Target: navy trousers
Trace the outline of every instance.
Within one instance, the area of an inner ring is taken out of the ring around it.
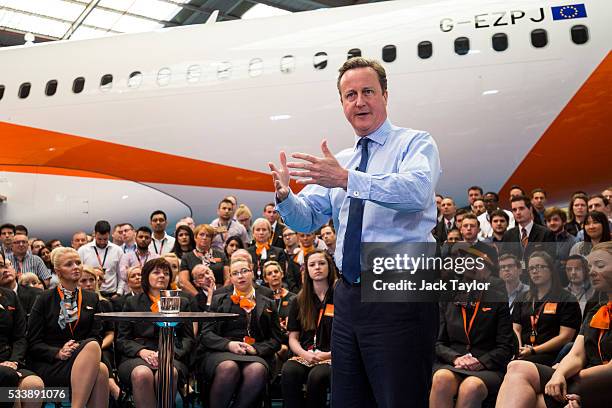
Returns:
[[[352,285],[341,279],[337,284],[334,293],[334,319],[332,337],[332,408],[378,407],[382,408],[427,407],[432,375],[432,370],[439,317],[437,303],[361,303],[361,287]]]

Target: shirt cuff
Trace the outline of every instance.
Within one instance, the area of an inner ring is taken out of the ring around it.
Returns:
[[[348,180],[347,185],[347,195],[352,198],[366,200],[370,200],[370,192],[371,188],[372,176],[364,172],[353,170],[349,170]]]
[[[278,202],[278,200],[275,193],[275,198],[276,210],[282,215],[287,213],[288,209],[289,209],[294,205],[297,203],[297,196],[290,190],[288,195],[282,202]]]

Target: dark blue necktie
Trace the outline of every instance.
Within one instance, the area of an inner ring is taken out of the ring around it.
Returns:
[[[344,235],[343,250],[342,272],[344,277],[350,282],[359,282],[361,271],[360,255],[364,207],[364,201],[358,198],[350,197],[350,202],[348,218],[346,230]],[[365,172],[369,157],[368,146],[370,139],[363,137],[358,143],[361,147],[361,161],[356,171]]]

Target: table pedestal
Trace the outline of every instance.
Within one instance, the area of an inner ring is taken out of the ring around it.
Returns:
[[[158,359],[159,363],[158,368],[157,403],[157,408],[174,408],[175,404],[175,395],[174,390],[176,386],[173,373],[174,371],[173,359],[174,353],[174,327],[178,323],[162,322],[157,323],[160,328],[159,336]]]

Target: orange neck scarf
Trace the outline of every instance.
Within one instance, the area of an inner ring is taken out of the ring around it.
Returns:
[[[269,251],[270,249],[270,244],[268,243],[257,243],[256,241],[256,253],[259,257],[261,255],[264,249],[266,249],[266,251]]]
[[[152,303],[150,307],[150,310],[153,312],[158,313],[159,311],[159,306],[160,296],[156,297],[155,297],[150,294],[148,294],[148,296]]]
[[[612,309],[612,301],[610,301],[605,305],[601,306],[597,312],[593,316],[590,323],[590,327],[591,327],[603,330],[610,330],[610,313]]]
[[[313,246],[308,247],[300,246],[301,250],[302,250],[304,257],[304,258],[308,255],[316,250],[316,249],[313,244]]]
[[[233,303],[238,305],[248,313],[254,308],[256,304],[255,299],[255,292],[253,288],[249,294],[248,294],[235,290],[233,295],[232,293],[231,298]]]

